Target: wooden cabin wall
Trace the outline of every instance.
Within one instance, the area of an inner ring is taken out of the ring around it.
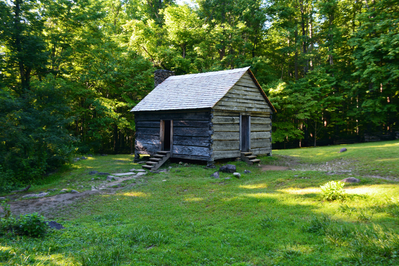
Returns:
[[[213,157],[215,160],[225,158],[231,158],[240,157],[240,115],[247,115],[251,116],[250,135],[250,150],[256,155],[271,154],[271,118],[272,110],[263,97],[258,88],[248,73],[246,73],[220,101],[216,104],[214,108],[212,121],[214,134],[212,135],[213,143]]]
[[[272,126],[271,115],[267,114],[253,114],[251,117],[251,134],[250,132],[251,140],[250,138],[251,146],[251,151],[255,155],[271,155],[272,148],[271,137],[271,132]]]
[[[213,133],[212,137],[213,145],[212,144],[213,151],[212,155],[214,160],[226,158],[235,158],[240,157],[240,112],[232,112],[221,110],[214,110],[213,115],[212,121],[213,127]]]
[[[211,157],[211,114],[210,109],[206,111],[202,111],[158,112],[139,112],[135,113],[136,129],[136,149],[141,154],[153,154],[160,150],[161,146],[160,133],[160,120],[173,120],[173,138],[171,158],[176,158],[198,160],[209,161]]]

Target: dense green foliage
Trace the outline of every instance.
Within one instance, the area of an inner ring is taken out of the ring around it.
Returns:
[[[175,1],[137,0],[128,1],[112,0],[82,0],[78,1],[56,0],[0,0],[0,173],[12,179],[14,184],[31,182],[69,160],[72,153],[132,153],[135,127],[133,116],[128,111],[152,89],[152,73],[155,68],[165,68],[180,74],[193,73],[249,66],[279,112],[273,116],[273,141],[279,146],[306,146],[364,140],[365,134],[392,138],[398,129],[399,81],[399,9],[396,0],[357,1],[318,0],[314,1],[304,0],[287,1],[275,0],[197,0],[188,5],[178,5]]]

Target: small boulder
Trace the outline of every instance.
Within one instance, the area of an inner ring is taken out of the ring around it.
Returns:
[[[241,174],[237,172],[235,172],[233,173],[234,177],[239,178],[241,177]]]
[[[231,177],[226,177],[225,180],[227,180],[231,179]]]
[[[70,191],[67,189],[63,189],[59,192],[64,193],[68,193]]]
[[[217,179],[220,178],[219,173],[218,171],[214,173],[210,176]]]
[[[89,175],[94,175],[100,173],[97,171],[91,171],[90,170]]]
[[[249,170],[244,170],[245,175],[246,174],[250,174],[252,172]]]
[[[0,201],[6,200],[6,198],[4,197],[0,197]]]
[[[232,173],[236,172],[236,167],[235,165],[227,164],[227,165],[220,167],[219,171],[227,173]]]
[[[346,152],[348,150],[345,148],[341,148],[339,152],[339,153]]]
[[[54,221],[50,221],[46,222],[49,227],[53,229],[60,230],[60,229],[64,229],[64,227],[60,224]]]
[[[106,175],[106,176],[110,175],[110,173],[102,172],[98,172],[97,175],[102,175],[100,176]]]
[[[79,192],[75,190],[71,190],[70,193],[79,193]]]
[[[142,169],[136,169],[137,172],[146,172],[146,170]]]
[[[346,178],[342,180],[341,181],[341,182],[350,183],[359,183],[360,181],[361,180],[353,177],[348,177],[350,178]]]

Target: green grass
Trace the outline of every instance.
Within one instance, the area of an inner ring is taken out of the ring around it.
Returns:
[[[0,237],[0,265],[398,265],[399,245],[399,188],[396,182],[364,176],[399,177],[399,141],[374,143],[273,151],[273,157],[263,157],[261,163],[284,164],[287,156],[295,157],[298,164],[313,166],[345,160],[354,163],[347,166],[353,168],[351,173],[333,175],[320,171],[274,171],[262,172],[260,168],[239,162],[232,162],[242,174],[240,180],[222,172],[220,180],[209,177],[215,170],[190,164],[186,167],[178,164],[169,164],[173,167],[168,173],[150,174],[144,177],[145,181],[132,188],[120,190],[115,194],[92,196],[75,204],[59,215],[58,220],[67,228],[60,231],[51,231],[43,240],[24,237]],[[119,155],[93,158],[75,163],[72,169],[59,174],[50,185],[44,185],[35,189],[69,186],[74,189],[92,182],[88,171],[121,172],[140,166],[131,162],[132,156]],[[346,199],[342,201],[322,201],[320,186],[332,180],[337,181],[350,176],[363,180],[358,184],[345,185]],[[343,146],[349,150],[343,153],[337,153]],[[252,174],[243,174],[244,169],[251,170]]]

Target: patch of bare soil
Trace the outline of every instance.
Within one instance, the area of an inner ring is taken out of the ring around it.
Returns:
[[[142,178],[135,183],[130,184],[126,186],[121,185],[122,182],[143,177],[143,173],[124,177],[112,182],[104,181],[96,186],[92,186],[93,189],[78,193],[65,193],[47,197],[38,198],[22,199],[21,197],[29,193],[13,195],[9,197],[7,204],[10,204],[11,213],[18,216],[21,214],[27,214],[36,212],[46,217],[53,216],[53,214],[63,209],[69,205],[85,198],[91,195],[98,194],[112,194],[121,189],[131,187],[144,181]],[[0,205],[0,217],[4,211]]]
[[[287,170],[290,168],[286,166],[267,165],[261,165],[262,172],[263,171],[282,171]]]

